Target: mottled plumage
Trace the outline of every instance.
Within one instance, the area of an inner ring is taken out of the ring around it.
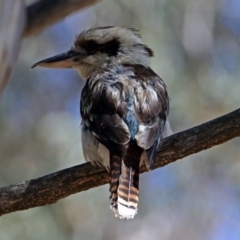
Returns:
[[[139,33],[135,29],[118,27],[101,27],[89,29],[77,36],[71,51],[42,61],[34,65],[49,67],[73,67],[86,79],[86,83],[82,91],[80,107],[82,119],[82,143],[85,159],[97,165],[106,167],[110,174],[111,209],[118,218],[132,218],[136,215],[139,197],[139,165],[144,161],[149,170],[154,164],[156,151],[163,137],[172,133],[167,118],[169,107],[169,99],[166,87],[161,78],[149,67],[150,59],[153,55],[153,51],[148,46],[144,44]]]

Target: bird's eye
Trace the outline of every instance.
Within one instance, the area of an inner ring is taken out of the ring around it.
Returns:
[[[84,45],[85,45],[84,48],[89,52],[91,52],[97,50],[97,49],[99,45],[96,41],[92,40],[87,40],[89,41],[86,41]]]

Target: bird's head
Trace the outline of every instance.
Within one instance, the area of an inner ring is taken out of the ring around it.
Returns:
[[[122,64],[140,64],[144,66],[149,66],[150,59],[153,55],[153,51],[146,45],[143,42],[139,32],[131,28],[119,27],[100,27],[92,28],[81,33],[75,39],[73,47],[68,51],[59,55],[45,59],[36,63],[32,67],[38,66],[50,68],[75,68],[83,78],[86,78],[95,71],[111,63]]]

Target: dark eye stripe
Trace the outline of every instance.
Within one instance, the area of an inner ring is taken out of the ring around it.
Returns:
[[[99,46],[99,45],[96,41],[92,40],[89,40],[86,47],[87,47],[87,49],[91,51],[96,50]]]
[[[94,53],[99,52],[107,54],[109,56],[116,56],[118,52],[120,46],[120,42],[116,39],[114,39],[105,43],[100,44],[93,40],[89,40],[82,42],[81,43],[81,47],[87,51],[89,55],[96,54]]]
[[[96,51],[99,47],[100,43],[99,45],[96,41],[92,40],[89,40],[81,42],[81,47],[87,51],[88,52],[92,52]]]
[[[120,46],[120,42],[116,39],[114,39],[110,41],[100,45],[100,52],[105,53],[109,56],[116,56],[118,53]]]

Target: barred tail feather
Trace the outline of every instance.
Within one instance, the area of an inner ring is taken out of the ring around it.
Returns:
[[[130,142],[125,153],[122,157],[114,155],[115,154],[110,153],[110,194],[111,192],[110,198],[112,201],[110,206],[115,216],[121,219],[132,219],[137,213],[137,209],[139,197],[139,170],[140,160],[143,150],[134,142]]]
[[[119,180],[121,173],[121,164],[122,160],[119,156],[113,155],[111,153],[110,160],[110,195],[111,203],[110,207],[116,217],[118,217],[118,192]]]
[[[139,167],[127,167],[124,162],[123,160],[122,162],[122,168],[121,175],[119,180],[118,195],[118,212],[119,218],[124,219],[124,218],[128,219],[132,219],[137,213],[137,209],[139,197]]]

